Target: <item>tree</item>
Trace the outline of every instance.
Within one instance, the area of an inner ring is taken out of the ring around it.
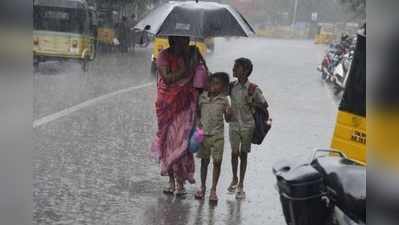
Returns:
[[[362,18],[360,19],[365,19],[366,15],[366,0],[339,0],[344,6],[346,9],[355,13],[357,17]]]

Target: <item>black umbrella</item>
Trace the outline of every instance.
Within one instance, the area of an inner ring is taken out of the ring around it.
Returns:
[[[159,36],[187,36],[203,38],[210,37],[239,36],[247,37],[252,35],[256,32],[253,29],[241,14],[235,9],[228,5],[211,2],[205,2],[187,1],[185,2],[170,2],[163,5],[153,11],[136,25],[136,28],[144,30]]]

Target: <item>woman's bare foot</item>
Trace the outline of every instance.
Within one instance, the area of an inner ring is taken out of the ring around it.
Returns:
[[[209,198],[209,201],[213,203],[217,203],[218,199],[217,195],[215,190],[211,190]]]
[[[177,185],[175,194],[177,195],[175,196],[183,196],[187,194],[185,188],[184,189],[184,184],[180,182],[178,182]]]
[[[174,194],[175,190],[175,184],[173,183],[169,183],[169,186],[163,189],[163,193],[166,194]]]

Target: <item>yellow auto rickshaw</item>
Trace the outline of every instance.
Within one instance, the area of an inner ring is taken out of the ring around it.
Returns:
[[[367,163],[366,156],[366,141],[367,136],[366,127],[367,123],[366,116],[366,39],[365,35],[359,35],[358,36],[355,54],[349,74],[348,79],[342,100],[339,106],[335,130],[332,141],[331,147],[342,152],[350,159],[364,165]]]
[[[167,37],[156,37],[153,43],[152,56],[151,72],[154,73],[156,72],[156,61],[160,52],[165,49],[169,48],[169,44],[168,39]],[[197,39],[199,38],[194,39],[192,38],[190,45],[196,46],[199,50],[202,56],[205,57],[207,53],[208,49],[207,45],[204,40],[205,39]]]
[[[97,38],[98,42],[101,47],[112,47],[115,36],[116,38],[115,25],[118,21],[115,21],[115,15],[114,15],[112,10],[104,9],[99,9],[99,25],[97,31]]]
[[[85,0],[34,0],[34,20],[33,43],[33,47],[34,67],[38,67],[40,62],[52,60],[76,60],[80,62],[84,71],[87,71],[87,63],[95,59],[96,47],[95,40],[96,28],[91,22],[96,20],[90,17],[95,15]]]

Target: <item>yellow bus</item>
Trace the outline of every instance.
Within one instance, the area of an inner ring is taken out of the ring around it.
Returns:
[[[33,48],[34,66],[38,67],[40,62],[52,60],[78,60],[82,65],[82,69],[86,72],[88,62],[95,59],[96,45],[95,37],[96,29],[92,24],[93,18],[91,18],[94,14],[85,0],[34,0],[34,20],[33,43]]]
[[[367,135],[366,126],[367,122],[366,117],[366,36],[362,34],[358,34],[357,45],[344,94],[340,104],[336,122],[336,125],[332,141],[331,147],[342,152],[349,158],[361,164],[365,165],[367,164],[366,153]]]

